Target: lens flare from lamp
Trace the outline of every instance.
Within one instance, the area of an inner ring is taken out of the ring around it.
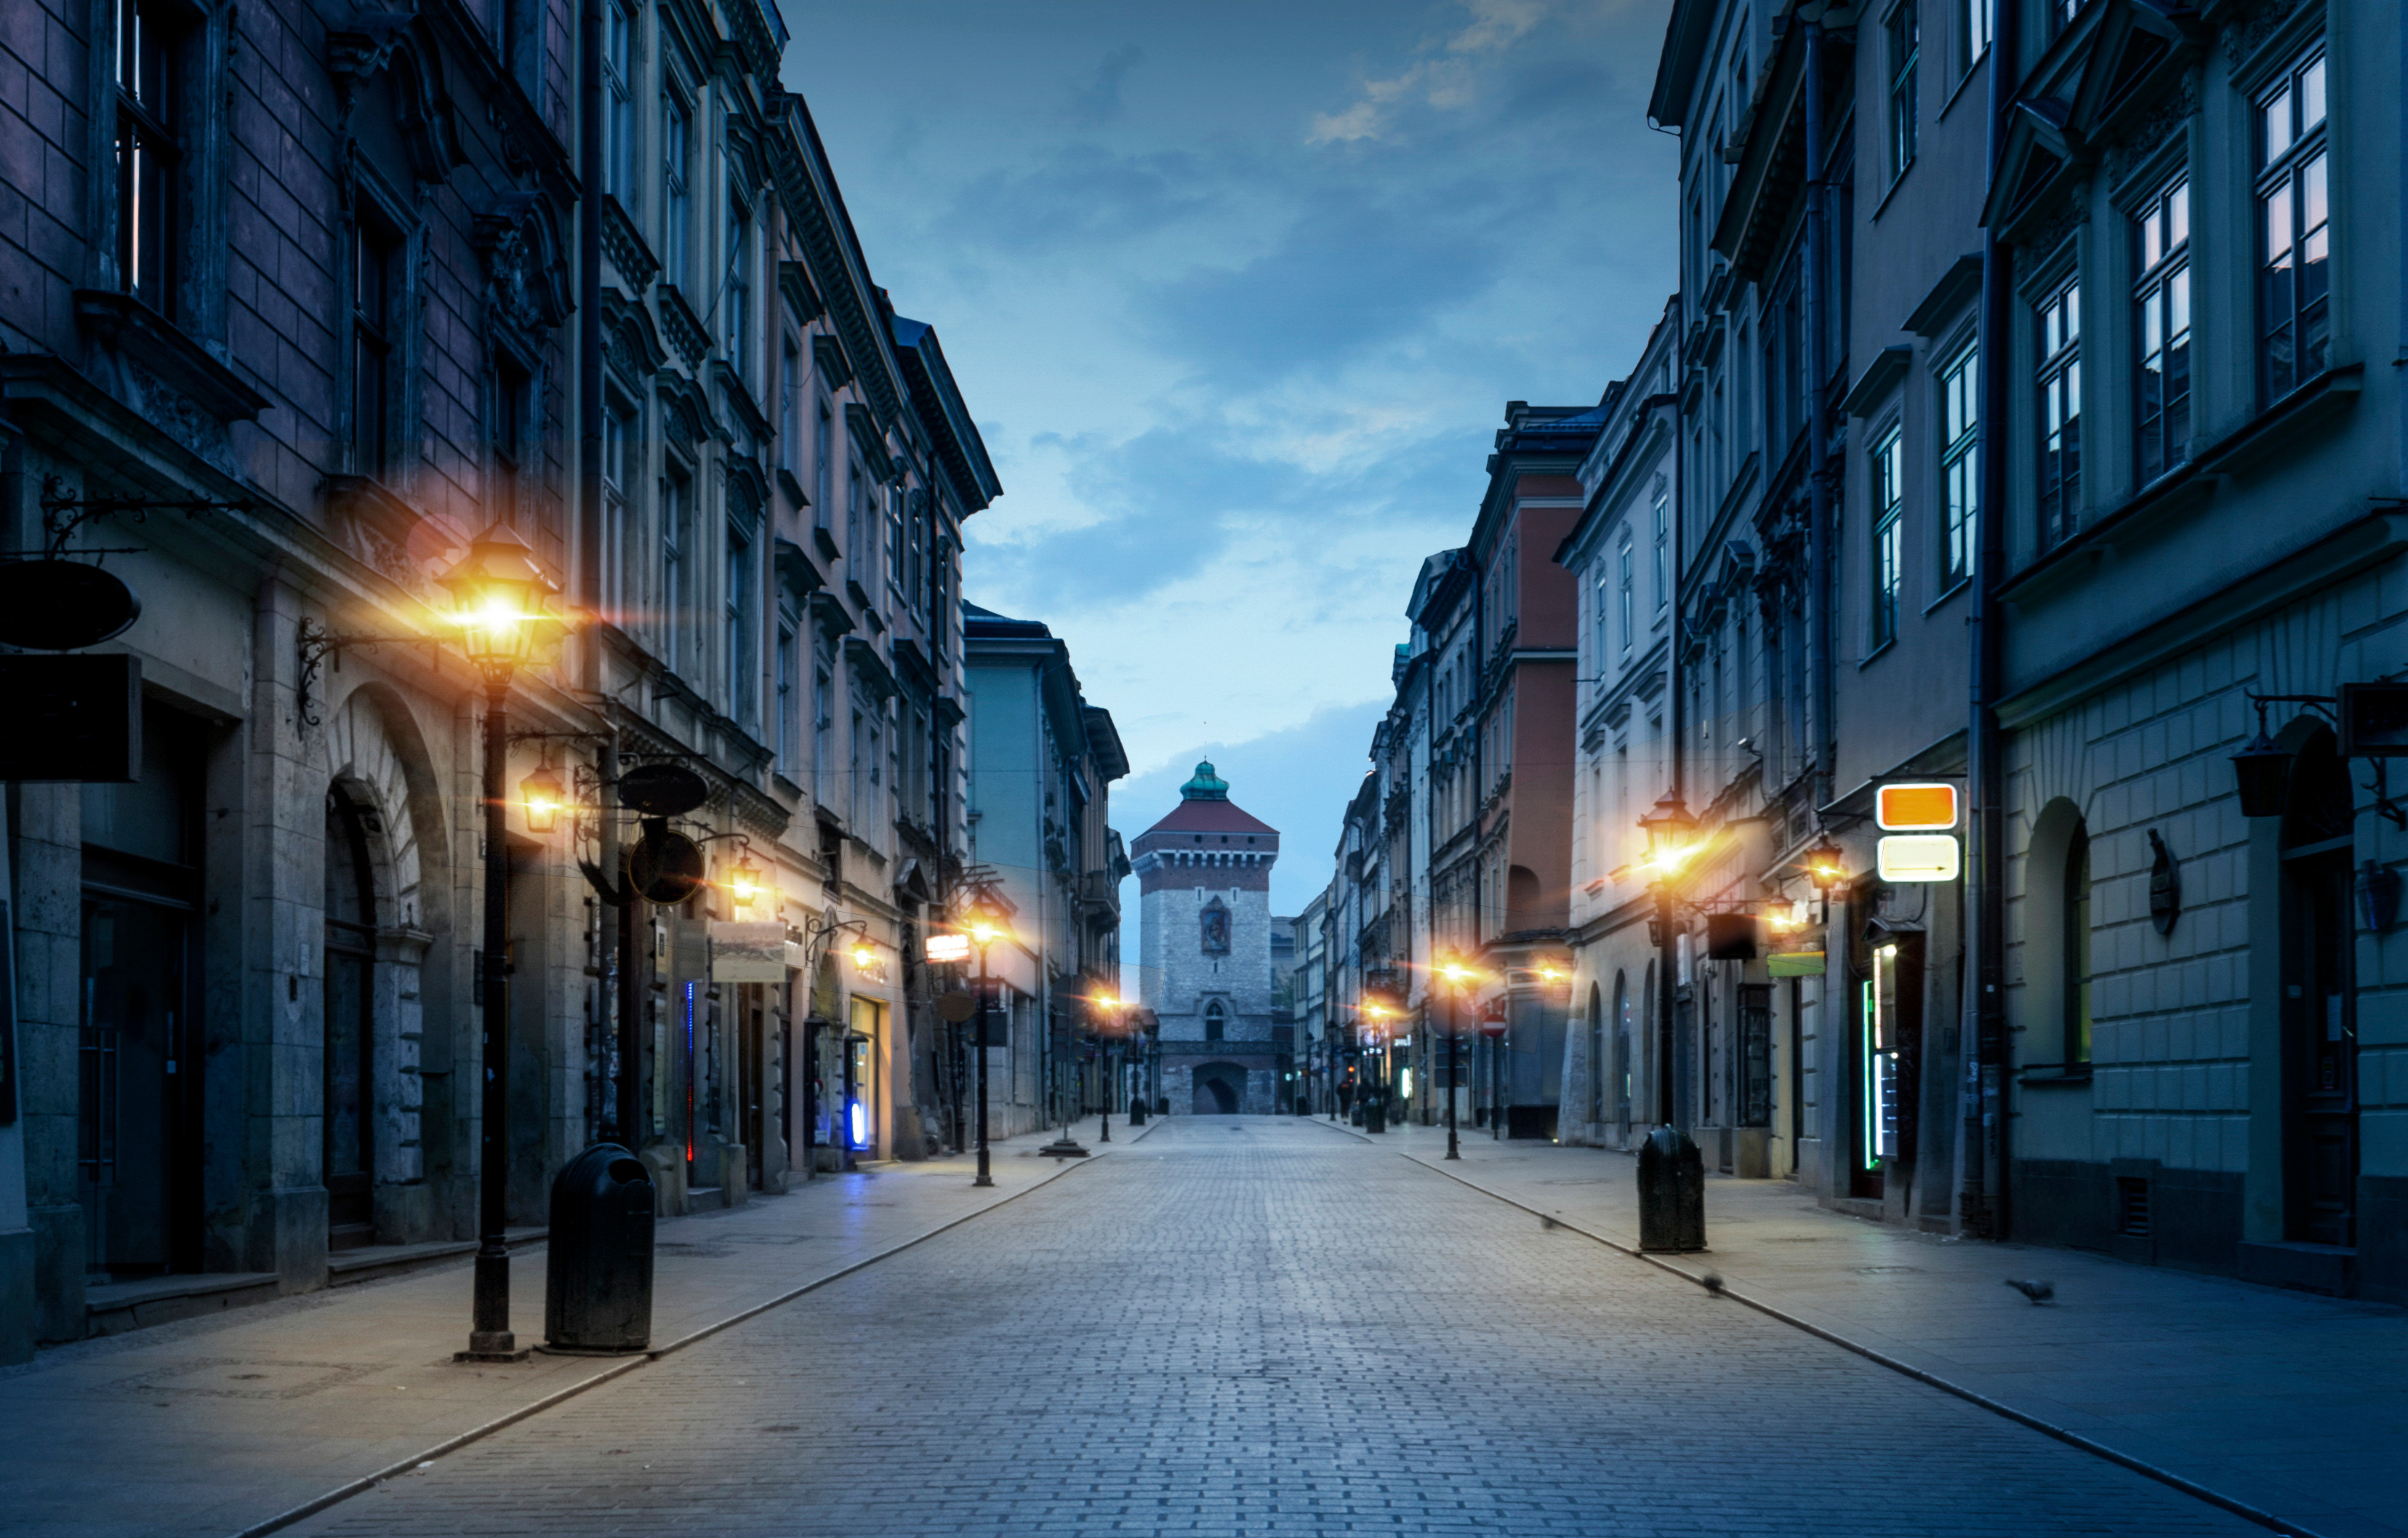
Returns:
[[[732,869],[728,884],[734,902],[739,906],[752,906],[762,894],[761,869],[748,858],[738,862]]]

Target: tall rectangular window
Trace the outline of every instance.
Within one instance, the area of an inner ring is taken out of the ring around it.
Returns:
[[[905,496],[900,486],[886,487],[883,497],[886,516],[886,578],[889,583],[900,587],[908,579],[905,546]]]
[[[506,506],[514,506],[523,486],[534,406],[533,377],[511,358],[504,355],[495,362],[493,383],[494,412],[491,426],[492,452],[496,471],[496,489]]]
[[[351,369],[351,463],[354,473],[382,480],[391,476],[398,380],[396,308],[399,297],[399,239],[364,205],[353,226],[353,292]]]
[[[2191,416],[2188,194],[2186,177],[2156,193],[2136,222],[2138,277],[2135,293],[2138,357],[2136,414],[2139,480],[2144,485],[2186,459]]]
[[[749,338],[752,323],[752,223],[748,210],[730,189],[724,297],[724,353],[739,380],[749,379]]]
[[[2080,295],[2078,280],[2069,280],[2040,304],[2035,316],[2034,353],[2037,363],[2038,421],[2040,431],[2037,496],[2041,545],[2046,549],[2071,537],[2078,527],[2081,489],[2081,413]]]
[[[176,318],[174,288],[177,280],[178,168],[183,153],[178,136],[178,29],[164,0],[117,0],[116,22],[118,53],[116,155],[119,280],[123,290],[163,316]]]
[[[1876,650],[1897,640],[1901,571],[1900,564],[1903,475],[1902,434],[1894,426],[1875,443],[1870,455],[1870,499],[1873,512],[1870,647]]]
[[[2283,76],[2258,102],[2260,371],[2263,398],[2271,404],[2329,367],[2329,237],[2328,187],[2326,59],[2320,43]]]
[[[624,625],[624,567],[627,525],[627,489],[630,467],[629,458],[636,437],[633,414],[609,404],[603,417],[603,525],[600,555],[600,603],[607,620]]]
[[[1887,47],[1887,137],[1890,177],[1901,176],[1916,156],[1919,118],[1917,74],[1919,60],[1919,26],[1916,0],[1902,0],[1889,15],[1885,28]]]
[[[1669,505],[1666,497],[1659,493],[1653,502],[1654,546],[1654,593],[1656,608],[1660,611],[1670,603],[1669,547]]]
[[[833,668],[822,644],[815,646],[812,708],[812,728],[814,800],[823,807],[834,807],[833,781],[836,769],[833,740],[834,719]]]
[[[682,642],[687,577],[684,559],[689,482],[672,475],[662,480],[660,495],[660,611],[657,621],[662,663],[672,672],[679,671],[683,664]]]
[[[1959,75],[1967,73],[1985,55],[1991,44],[1995,23],[1996,0],[1959,0]]]
[[[865,471],[857,458],[849,462],[847,496],[847,518],[844,554],[848,561],[863,560],[866,554],[861,544],[864,505],[867,488]]]
[[[726,662],[730,714],[739,723],[749,725],[756,723],[757,683],[753,656],[753,585],[752,545],[742,530],[731,525],[727,531],[724,594],[723,598],[724,653]]]
[[[689,178],[691,114],[673,93],[666,93],[662,99],[663,204],[660,255],[663,280],[682,291],[690,286],[691,198]]]
[[[813,496],[816,503],[814,524],[822,529],[830,528],[833,508],[833,410],[828,400],[823,395],[817,403],[813,433]]]
[[[799,476],[801,470],[800,456],[800,350],[790,337],[781,349],[780,360],[778,407],[778,464],[790,474]]]
[[[1979,494],[1978,480],[1979,353],[1976,346],[1968,345],[1942,367],[1941,377],[1941,454],[1944,519],[1942,576],[1942,587],[1950,587],[1971,576]]]
[[[796,629],[782,618],[776,638],[775,674],[775,713],[773,745],[779,769],[791,779],[799,779],[796,760],[796,718],[800,702],[797,698],[799,660]]]
[[[1617,582],[1619,600],[1619,630],[1617,638],[1620,652],[1627,658],[1634,649],[1635,634],[1634,552],[1630,542],[1626,537],[1617,549]]]
[[[624,203],[631,200],[634,181],[634,124],[631,92],[633,20],[622,5],[608,5],[603,55],[606,105],[604,110],[605,159],[605,190]]]

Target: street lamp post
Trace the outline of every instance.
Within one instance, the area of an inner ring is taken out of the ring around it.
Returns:
[[[1458,1096],[1460,1021],[1459,1014],[1462,988],[1475,974],[1458,962],[1451,961],[1440,966],[1438,972],[1447,999],[1448,1062],[1446,1097],[1447,1160],[1460,1159],[1456,1104]]]
[[[968,927],[969,935],[979,953],[979,1033],[974,1052],[976,1071],[976,1171],[973,1187],[993,1186],[990,1165],[988,1111],[987,1054],[993,978],[989,967],[989,946],[1006,934],[1000,921],[992,912],[982,909],[973,913]]]
[[[505,1239],[509,1158],[509,970],[507,958],[508,805],[505,787],[509,740],[508,695],[515,671],[533,657],[544,631],[558,632],[559,622],[543,612],[544,597],[555,588],[523,539],[507,525],[496,524],[477,538],[465,559],[440,580],[452,595],[461,644],[484,682],[487,703],[481,786],[484,818],[481,1008],[482,1085],[480,1152],[480,1244],[475,1258],[471,1335],[463,1360],[508,1361],[524,1358],[509,1326],[509,1259]]]
[[[1099,1143],[1110,1143],[1110,1102],[1114,1072],[1110,1058],[1110,1043],[1117,1035],[1117,1012],[1123,1005],[1123,1001],[1109,994],[1096,996],[1092,1001],[1102,1013],[1104,1020],[1112,1024],[1100,1031],[1097,1043],[1098,1081],[1102,1100],[1099,1110]]]
[[[1639,1170],[1641,1250],[1684,1251],[1704,1249],[1701,1156],[1690,1135],[1676,1124],[1674,1055],[1675,1042],[1677,905],[1676,884],[1681,867],[1694,852],[1690,840],[1696,825],[1677,793],[1668,793],[1640,824],[1649,840],[1646,864],[1654,870],[1656,912],[1649,926],[1658,951],[1658,1051],[1657,1095],[1660,1124],[1641,1147]]]

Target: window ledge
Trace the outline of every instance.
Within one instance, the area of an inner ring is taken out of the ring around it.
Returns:
[[[1869,223],[1878,223],[1888,206],[1916,165],[1918,160],[1911,158],[1895,175],[1869,216]]]
[[[1895,649],[1898,644],[1897,638],[1892,637],[1870,649],[1857,664],[1859,670],[1870,667],[1877,660]]]
[[[2071,1064],[2033,1065],[2018,1075],[2018,1085],[2029,1087],[2052,1087],[2088,1084],[2092,1080],[2093,1065],[2086,1062]]]
[[[1970,576],[1959,576],[1947,585],[1923,609],[1922,612],[1928,615],[1946,604],[1952,599],[1971,587],[1971,580]]]
[[[79,323],[89,332],[181,393],[223,424],[257,418],[272,403],[226,363],[214,356],[186,332],[128,294],[99,290],[76,290],[73,296]]]

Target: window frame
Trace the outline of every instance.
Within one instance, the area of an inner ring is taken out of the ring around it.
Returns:
[[[1870,548],[1868,657],[1898,640],[1902,584],[1902,518],[1905,482],[1905,437],[1901,424],[1893,423],[1875,436],[1868,453]]]
[[[695,111],[674,77],[665,79],[662,91],[662,138],[660,161],[663,189],[661,224],[661,280],[682,293],[690,286],[693,207],[692,183]]]
[[[1885,53],[1885,113],[1888,180],[1894,185],[1914,165],[1919,147],[1919,61],[1920,48],[1919,0],[1899,0],[1885,17],[1883,26]]]
[[[2034,496],[2039,548],[2044,552],[2067,542],[2080,531],[2083,467],[2082,282],[2077,269],[2054,280],[2031,307],[2036,453]]]
[[[2252,94],[2255,350],[2260,406],[2271,406],[2331,367],[2330,85],[2327,39],[2320,36],[2300,48],[2278,76]],[[2285,258],[2311,244],[2326,254],[2277,268],[2271,237],[2278,202],[2286,226]],[[2270,142],[2268,116],[2278,97],[2284,102],[2286,142],[2278,149]],[[2313,309],[2319,328],[2313,351],[2301,345],[2299,333]],[[2304,271],[2311,263],[2318,269],[2315,298],[2301,302]],[[2317,116],[2308,122],[2304,105],[2313,80]],[[2311,184],[2322,216],[2310,222]],[[2275,338],[2280,333],[2287,358],[2278,361]],[[2279,325],[2272,316],[2278,305],[2285,312]]]
[[[2189,215],[2190,183],[2186,166],[2157,181],[2144,209],[2133,217],[2133,411],[2136,483],[2144,487],[2186,463],[2193,402]],[[2162,367],[2151,367],[2159,353],[2166,355]],[[2179,391],[2171,386],[2178,374]],[[2179,308],[2180,324],[2172,318]]]
[[[1980,508],[1980,346],[1978,338],[1967,340],[1951,352],[1937,372],[1942,528],[1939,547],[1941,589],[1944,594],[1971,578]]]
[[[185,51],[192,27],[164,0],[118,0],[111,26],[116,58],[110,91],[115,113],[110,176],[116,194],[114,245],[117,287],[166,320],[180,321],[187,205],[183,178],[189,148],[181,132],[186,93]],[[142,216],[153,197],[162,206],[155,222]],[[147,235],[155,225],[159,233],[154,244]]]
[[[636,21],[621,0],[608,0],[603,53],[605,108],[604,190],[627,207],[635,194],[636,140],[633,108],[633,86]]]

